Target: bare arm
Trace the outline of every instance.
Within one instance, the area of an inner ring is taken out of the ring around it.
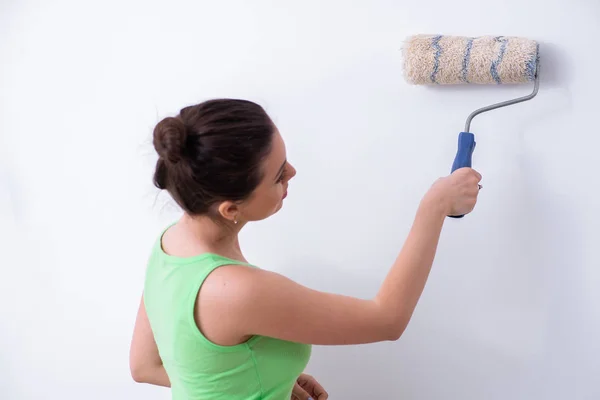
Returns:
[[[145,383],[166,387],[170,387],[170,381],[164,368],[154,338],[147,316],[142,295],[137,315],[130,350],[130,370],[133,378],[136,382]]]
[[[228,332],[235,332],[236,337],[241,338],[251,335],[263,335],[297,342],[323,345],[356,344],[398,339],[408,324],[428,277],[434,258],[444,220],[449,213],[467,213],[475,204],[479,174],[462,170],[461,175],[474,174],[470,177],[454,177],[455,182],[440,182],[442,186],[422,200],[406,242],[389,271],[375,298],[366,300],[314,290],[301,285],[276,273],[242,266],[228,266],[217,269],[208,278],[205,285],[200,292],[197,319],[203,332],[217,341]],[[442,185],[455,184],[449,190]],[[444,198],[441,193],[448,192]]]

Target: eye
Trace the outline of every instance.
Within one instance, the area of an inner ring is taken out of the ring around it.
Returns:
[[[284,168],[284,169],[279,177],[276,182],[278,183],[282,183],[284,180],[286,176],[287,170],[287,168]]]

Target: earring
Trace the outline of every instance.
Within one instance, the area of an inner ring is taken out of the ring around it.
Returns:
[[[238,224],[238,222],[236,218],[234,218],[234,224]]]

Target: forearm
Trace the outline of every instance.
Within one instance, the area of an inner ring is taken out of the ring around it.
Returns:
[[[134,332],[130,349],[129,362],[130,370],[133,380],[140,383],[147,383],[160,386],[170,387],[170,382],[162,362],[145,309],[143,294],[140,301],[134,329]]]
[[[389,272],[377,295],[376,299],[388,321],[394,338],[400,337],[411,317],[427,281],[434,259],[444,221],[446,217],[444,207],[435,198],[427,197],[421,201],[412,227],[402,249]]]
[[[158,366],[146,367],[141,368],[133,374],[134,380],[139,383],[145,383],[160,386],[167,387],[171,387],[170,381],[165,369],[163,365]]]

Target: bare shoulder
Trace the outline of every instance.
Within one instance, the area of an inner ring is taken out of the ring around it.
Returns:
[[[249,285],[258,274],[260,270],[254,267],[243,265],[223,265],[212,271],[205,280],[201,293],[216,295],[220,294],[224,294],[231,289],[242,289]]]
[[[212,342],[221,345],[234,345],[245,341],[249,336],[240,327],[239,321],[240,315],[244,315],[244,305],[252,299],[253,293],[258,290],[266,271],[253,267],[242,265],[223,265],[212,271],[205,280],[198,292],[195,313],[196,324],[203,335]]]
[[[248,302],[259,300],[259,298],[276,298],[279,292],[292,290],[297,291],[310,291],[310,289],[299,284],[287,277],[275,272],[250,266],[240,265],[225,265],[215,269],[206,279],[198,295],[200,302],[207,300],[212,302],[214,306],[226,305],[230,311],[236,311],[245,312],[250,310]]]
[[[212,312],[211,310],[244,313],[251,310],[250,303],[261,297],[268,296],[278,290],[276,285],[291,285],[301,287],[286,277],[274,272],[246,265],[224,265],[217,268],[208,275],[198,293],[198,303],[200,307],[199,311]]]

